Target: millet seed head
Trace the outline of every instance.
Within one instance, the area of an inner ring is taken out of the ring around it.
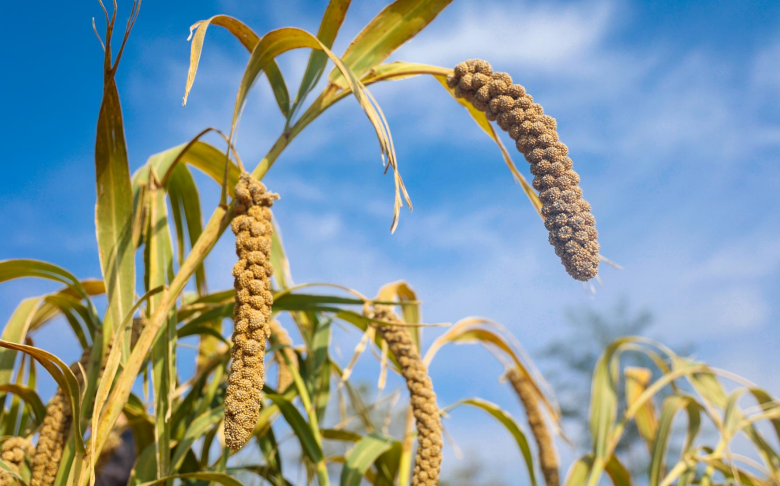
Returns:
[[[406,381],[410,394],[410,401],[418,432],[418,445],[412,482],[412,486],[437,486],[439,482],[439,475],[442,457],[442,432],[440,416],[432,383],[425,365],[422,361],[407,329],[401,326],[376,325],[376,329],[387,343],[389,349],[399,362],[402,374]],[[380,321],[403,324],[402,320],[394,313],[391,307],[383,305],[375,305],[369,313],[369,317]]]
[[[59,389],[47,407],[45,417],[40,432],[31,469],[31,486],[50,486],[54,484],[65,445],[72,423],[72,412],[70,401],[63,390]]]
[[[546,486],[560,486],[558,458],[552,438],[539,405],[539,395],[530,379],[519,369],[513,368],[507,374],[510,383],[525,409],[530,428],[537,444],[539,459]]]
[[[46,414],[41,427],[37,444],[35,448],[31,471],[30,486],[50,486],[54,484],[65,445],[72,423],[72,410],[69,398],[62,389],[58,389],[46,409]],[[80,361],[72,364],[71,367],[80,383],[83,383],[84,379],[81,373],[81,368],[86,370],[92,348],[87,348],[83,351]],[[105,358],[101,368],[101,374],[106,364]],[[106,357],[111,348],[109,345]]]
[[[572,162],[568,156],[568,148],[558,140],[555,118],[545,115],[541,106],[534,103],[532,98],[521,85],[513,84],[508,73],[494,72],[490,64],[482,60],[470,60],[457,64],[452,75],[448,76],[447,83],[457,97],[466,99],[476,108],[484,112],[489,120],[494,121],[516,141],[516,147],[531,165],[531,172],[534,176],[533,187],[540,192],[540,198],[543,204],[542,211],[549,234],[549,239],[569,274],[577,280],[586,281],[597,276],[599,261],[599,247],[595,225],[590,206],[582,197],[579,175],[572,169]],[[568,226],[566,221],[578,221],[578,227]],[[547,224],[552,219],[558,222]]]
[[[270,334],[269,322],[273,300],[270,281],[273,269],[270,263],[271,235],[273,230],[271,206],[279,195],[268,192],[263,184],[243,172],[235,189],[234,211],[235,215],[230,227],[236,236],[236,253],[239,259],[232,271],[236,293],[235,299],[233,345],[231,352],[233,360],[229,374],[229,384],[226,392],[224,429],[226,445],[233,450],[239,450],[251,437],[258,418],[262,400],[261,393],[264,383],[264,358],[267,338]]]
[[[32,445],[27,439],[20,437],[11,437],[0,445],[0,457],[11,469],[14,473],[19,473],[26,457],[33,455],[34,449]],[[17,483],[14,477],[0,469],[0,486],[10,486]]]

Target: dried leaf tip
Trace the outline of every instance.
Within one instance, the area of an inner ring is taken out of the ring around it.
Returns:
[[[267,337],[270,333],[269,321],[271,316],[273,300],[270,278],[273,272],[270,260],[271,236],[273,231],[271,206],[279,195],[268,192],[263,184],[243,172],[235,189],[234,218],[230,226],[236,237],[236,252],[239,259],[232,272],[236,294],[235,299],[233,345],[231,352],[233,360],[229,374],[229,383],[225,400],[225,443],[231,450],[238,450],[248,441],[254,430],[261,406],[261,392],[264,385],[264,360]]]
[[[597,276],[599,261],[599,247],[595,222],[590,205],[583,199],[579,175],[572,169],[573,163],[568,156],[568,149],[558,138],[555,119],[544,114],[542,107],[534,102],[523,86],[513,83],[508,73],[494,72],[490,64],[482,60],[468,60],[457,65],[446,81],[457,97],[466,99],[476,108],[485,113],[489,120],[494,121],[516,141],[516,147],[531,165],[531,172],[534,176],[533,187],[540,192],[539,196],[543,204],[542,212],[549,235],[549,240],[569,274],[577,280],[586,281]]]

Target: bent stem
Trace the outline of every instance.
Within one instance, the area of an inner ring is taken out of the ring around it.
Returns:
[[[221,204],[217,207],[168,288],[163,291],[160,302],[134,347],[123,371],[109,397],[99,421],[100,426],[90,440],[95,440],[94,455],[99,456],[117,420],[129,398],[132,387],[155,338],[160,329],[175,305],[178,297],[198,267],[209,253],[230,223],[233,217],[233,207]],[[332,84],[318,97],[290,130],[282,133],[252,173],[256,179],[261,180],[284,150],[294,138],[298,134],[329,107],[345,96]],[[86,486],[90,483],[90,475],[83,473],[87,468],[82,471],[76,484]]]

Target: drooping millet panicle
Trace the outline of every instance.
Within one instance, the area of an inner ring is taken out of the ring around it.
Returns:
[[[31,471],[30,486],[50,486],[54,484],[65,445],[72,423],[72,410],[69,398],[62,389],[58,388],[57,392],[46,408],[46,415],[43,421],[36,446]],[[86,348],[83,353],[80,362],[72,364],[71,368],[81,383],[83,379],[78,365],[86,369],[92,348]]]
[[[229,383],[226,393],[224,431],[226,445],[233,450],[239,450],[251,437],[258,418],[262,400],[261,393],[264,383],[264,362],[266,339],[270,333],[269,322],[272,311],[273,297],[270,290],[270,278],[272,274],[272,266],[270,260],[272,225],[271,205],[278,195],[268,192],[263,184],[243,172],[235,189],[234,217],[231,226],[236,238],[236,252],[239,259],[232,272],[235,279],[234,285],[236,293],[235,299],[233,345],[231,352],[233,361],[229,373]]]
[[[421,359],[408,331],[402,326],[377,325],[376,328],[387,343],[389,349],[397,359],[401,369],[401,373],[405,379],[410,393],[410,400],[418,431],[418,446],[415,459],[415,465],[411,486],[438,486],[442,457],[442,431],[440,415],[432,383],[425,365]],[[403,322],[393,311],[391,307],[382,305],[375,305],[370,317],[377,320],[402,324]]]
[[[534,176],[533,187],[540,192],[539,197],[543,204],[541,211],[545,219],[545,226],[549,232],[549,240],[570,275],[577,280],[586,281],[597,276],[599,261],[599,247],[595,222],[590,205],[583,199],[579,176],[572,168],[572,161],[567,155],[569,150],[558,138],[555,119],[544,114],[542,107],[534,102],[523,86],[512,83],[512,78],[506,73],[493,71],[489,63],[482,60],[468,60],[457,65],[452,75],[448,76],[447,83],[457,97],[466,99],[476,108],[485,113],[489,120],[494,121],[516,141],[516,147],[531,165],[531,172]]]
[[[525,374],[515,368],[507,372],[507,378],[525,408],[530,428],[537,444],[540,465],[545,481],[546,486],[559,486],[559,468],[557,456],[552,438],[539,405],[539,396],[534,386]]]
[[[58,389],[55,395],[46,408],[46,415],[41,427],[32,466],[31,486],[49,486],[54,484],[67,437],[72,424],[72,410],[69,399],[62,389]]]
[[[35,450],[31,443],[27,439],[20,437],[12,437],[5,441],[0,448],[0,457],[11,469],[14,473],[19,473],[26,456],[32,456]],[[0,469],[0,486],[9,486],[16,483],[16,478]]]
[[[284,348],[277,350],[273,355],[278,367],[278,381],[277,388],[279,393],[285,391],[293,382],[293,375],[287,362],[288,361],[297,368],[298,364],[297,355],[291,347],[293,343],[288,333],[278,321],[274,320],[269,322],[270,332],[270,336],[277,346],[284,346]]]

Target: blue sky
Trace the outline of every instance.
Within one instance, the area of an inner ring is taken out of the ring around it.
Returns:
[[[427,77],[373,86],[371,90],[383,108],[393,132],[401,170],[416,210],[403,213],[396,235],[388,234],[393,198],[392,179],[383,175],[373,130],[353,100],[345,100],[307,129],[282,156],[265,181],[284,198],[275,207],[297,282],[336,282],[372,295],[382,283],[408,279],[423,301],[426,322],[453,322],[470,315],[486,316],[508,326],[532,354],[565,330],[565,310],[582,307],[607,312],[622,298],[656,315],[650,334],[673,346],[694,342],[697,357],[745,376],[777,394],[780,390],[775,354],[780,344],[780,217],[777,210],[780,175],[780,2],[634,2],[617,0],[550,2],[457,0],[413,42],[401,48],[391,59],[450,66],[476,56],[513,75],[557,121],[598,222],[602,253],[625,266],[623,271],[602,267],[603,286],[592,300],[566,273],[547,242],[545,229],[507,170],[494,146],[435,81]],[[103,14],[96,2],[34,4],[14,1],[2,32],[2,143],[0,191],[0,259],[34,257],[62,265],[81,277],[99,277],[94,228],[94,132],[101,91],[101,50],[89,23]],[[315,33],[325,2],[147,1],[143,5],[118,76],[133,171],[152,154],[185,142],[208,125],[228,129],[235,93],[248,55],[230,35],[218,28],[209,29],[200,70],[186,108],[181,105],[189,55],[188,26],[219,12],[239,17],[259,33],[292,24]],[[475,347],[445,349],[431,368],[441,406],[473,394],[516,407],[505,387],[492,380],[502,369],[489,354]],[[251,95],[239,130],[238,149],[247,166],[257,163],[284,125],[266,83],[260,82]],[[464,450],[498,432],[464,410],[447,425]],[[334,49],[337,54],[385,2],[355,1]],[[0,320],[6,320],[20,299],[52,288],[38,282],[26,281],[0,286]],[[229,287],[230,241],[222,241],[207,261],[213,289]],[[64,356],[77,355],[61,326],[39,337],[38,345]],[[297,86],[308,56],[300,51],[279,60],[290,88]],[[218,197],[213,185],[202,176],[204,213],[209,215]],[[510,451],[493,459],[521,470]],[[355,336],[347,336],[342,349],[347,360]],[[120,19],[129,12],[129,2],[120,2]],[[527,165],[518,154],[514,159],[527,176]]]

